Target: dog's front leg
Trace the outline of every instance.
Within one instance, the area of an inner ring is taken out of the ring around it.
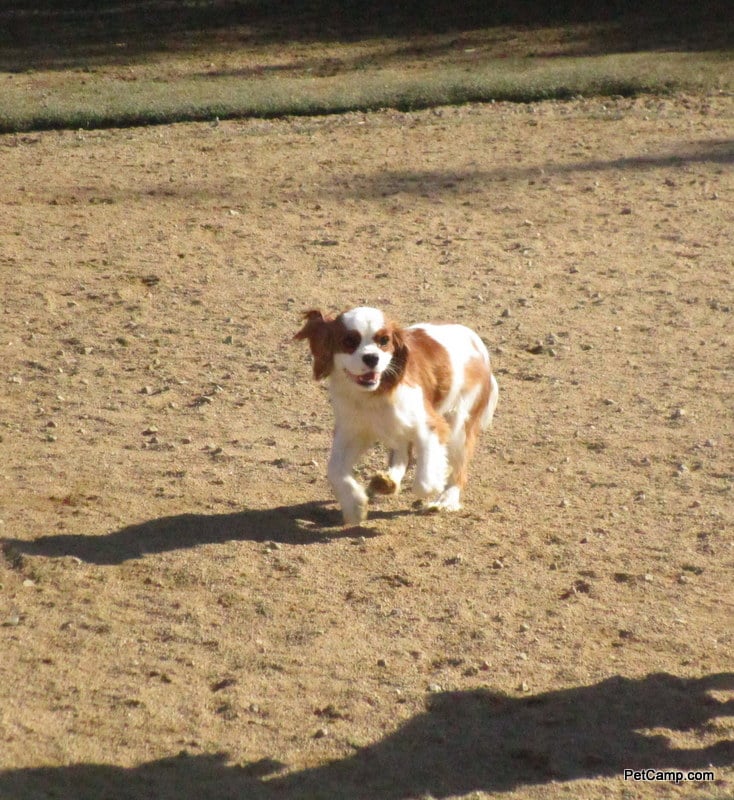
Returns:
[[[367,511],[368,497],[361,485],[355,480],[352,471],[360,457],[371,444],[355,436],[347,436],[341,429],[337,428],[334,437],[333,445],[328,467],[328,478],[342,511],[344,524],[348,526],[358,525],[367,517]]]

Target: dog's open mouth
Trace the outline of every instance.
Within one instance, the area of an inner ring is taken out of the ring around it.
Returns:
[[[358,385],[367,388],[374,388],[378,385],[380,378],[379,373],[372,371],[357,375],[345,370],[351,379]]]

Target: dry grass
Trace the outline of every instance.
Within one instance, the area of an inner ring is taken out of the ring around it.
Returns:
[[[118,54],[104,63],[36,69],[1,75],[0,132],[58,129],[97,128],[248,117],[270,117],[323,114],[390,107],[408,111],[441,105],[508,100],[522,102],[578,96],[625,96],[681,90],[730,91],[734,85],[734,63],[727,53],[715,50],[692,52],[598,52],[599,29],[581,26],[572,30],[555,28],[531,32],[507,29],[474,31],[456,36],[442,35],[330,43],[290,44],[235,44],[225,50],[201,44],[124,60]]]

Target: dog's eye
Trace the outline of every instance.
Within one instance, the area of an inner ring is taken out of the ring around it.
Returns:
[[[384,347],[388,345],[390,341],[390,337],[387,335],[382,335],[377,338],[376,342],[379,346]]]
[[[342,346],[345,352],[351,353],[355,351],[358,347],[361,340],[361,336],[357,333],[351,333],[346,335],[342,341]]]

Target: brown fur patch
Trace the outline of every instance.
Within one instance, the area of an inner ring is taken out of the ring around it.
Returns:
[[[488,366],[484,359],[479,356],[468,361],[465,368],[464,379],[464,387],[468,392],[478,386],[482,388],[472,410],[472,417],[477,409],[481,419],[481,413],[486,405],[490,394],[490,371]]]
[[[443,402],[451,388],[452,378],[452,370],[449,354],[445,348],[421,329],[413,329],[404,332],[409,355],[405,373],[405,380],[410,385],[420,385],[423,389],[426,400],[430,403],[434,410]]]
[[[450,390],[452,379],[450,357],[445,348],[421,329],[403,329],[392,323],[387,328],[392,342],[384,349],[392,347],[393,357],[389,370],[384,374],[378,393],[390,393],[401,380],[411,386],[421,386],[431,426],[436,432],[442,442],[447,441],[450,431],[449,425],[436,410]]]

